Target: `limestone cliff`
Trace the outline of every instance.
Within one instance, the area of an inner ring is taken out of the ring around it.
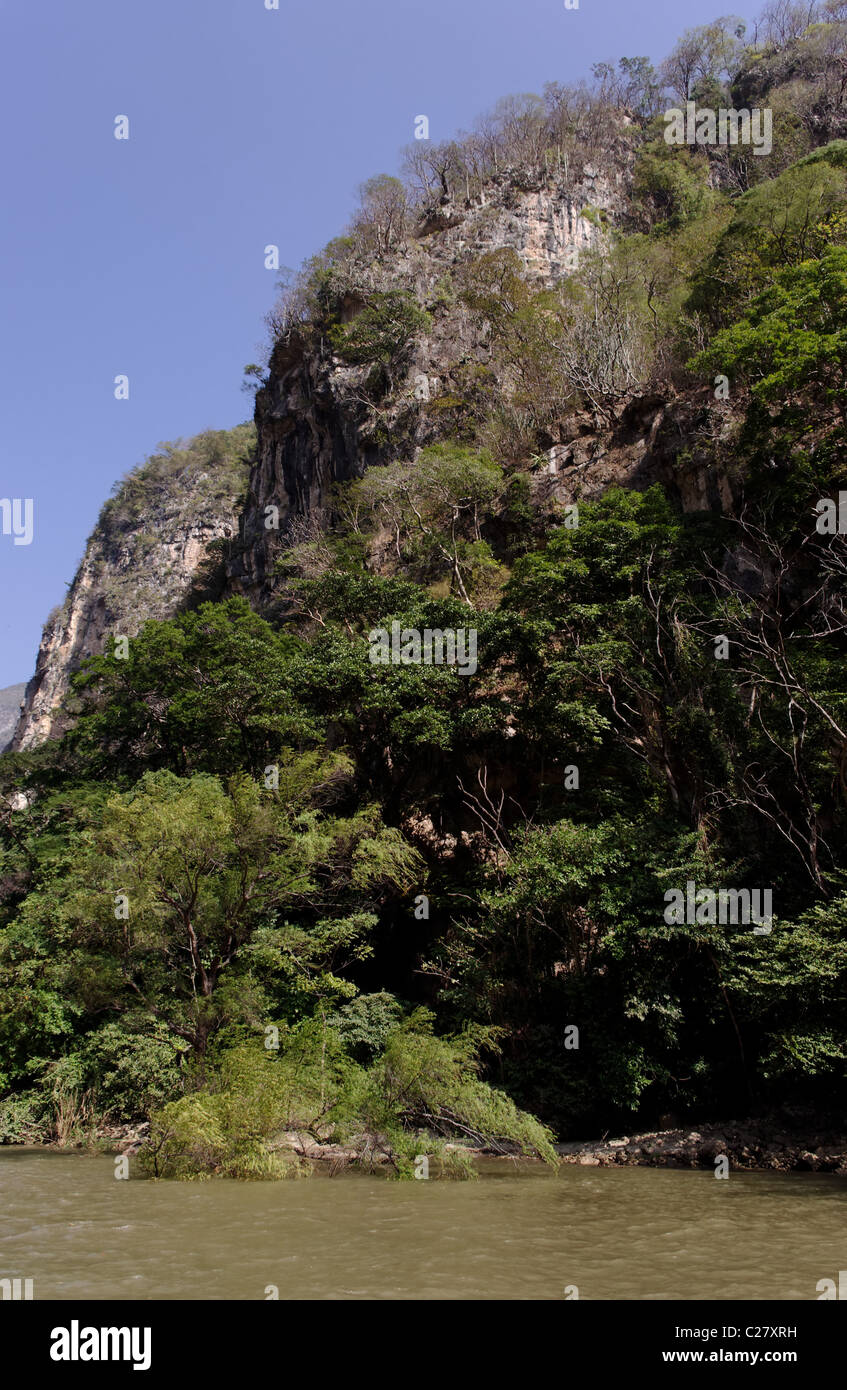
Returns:
[[[632,150],[622,139],[615,160],[601,168],[586,162],[568,175],[542,176],[515,170],[488,180],[479,196],[462,203],[445,199],[421,218],[390,256],[359,273],[371,289],[405,288],[430,315],[431,328],[416,337],[389,394],[375,402],[368,394],[368,368],[348,365],[325,343],[306,349],[296,333],[278,341],[271,357],[268,377],[255,402],[258,445],[243,522],[243,544],[230,567],[230,587],[261,603],[273,589],[273,566],[292,520],[324,505],[334,483],[362,475],[367,468],[401,457],[414,457],[418,449],[454,428],[451,408],[467,391],[469,371],[486,366],[490,353],[484,334],[455,293],[455,279],[462,267],[488,251],[513,248],[531,278],[547,288],[574,271],[584,250],[601,244],[603,222],[614,226],[625,206]],[[354,317],[362,301],[352,293],[344,317]]]
[[[0,751],[3,751],[10,740],[19,718],[21,704],[25,691],[26,686],[22,683],[0,690]]]
[[[146,619],[170,617],[187,599],[212,560],[210,542],[234,537],[256,435],[250,424],[227,431],[209,431],[182,445],[163,445],[147,462],[130,473],[103,508],[64,603],[51,614],[44,627],[34,675],[28,684],[11,747],[24,750],[62,731],[68,717],[59,712],[73,674],[86,658],[102,651],[109,635],[133,636]]]
[[[307,341],[296,331],[278,336],[265,382],[256,397],[257,452],[240,533],[228,567],[229,587],[260,607],[280,588],[274,565],[298,521],[328,504],[333,485],[398,458],[414,459],[421,448],[443,437],[461,434],[460,408],[473,394],[473,373],[484,376],[492,359],[486,327],[466,308],[457,290],[464,268],[486,253],[509,247],[518,254],[529,281],[548,289],[575,272],[586,249],[608,245],[607,229],[627,223],[634,152],[624,134],[600,167],[584,161],[567,176],[513,170],[488,180],[477,196],[462,203],[442,198],[390,254],[357,270],[358,279],[342,308],[343,321],[354,321],[370,291],[404,288],[429,315],[431,327],[414,335],[397,376],[383,395],[369,391],[369,368],[346,362],[325,339]],[[534,461],[524,457],[523,464],[533,475],[533,496],[541,506],[597,495],[613,484],[643,487],[659,480],[684,510],[727,509],[733,504],[733,480],[716,461],[715,443],[730,429],[733,411],[702,388],[685,396],[651,393],[621,398],[613,420],[588,409],[569,408],[552,425]]]
[[[606,228],[626,223],[635,148],[624,129],[597,165],[584,158],[563,171],[512,169],[488,178],[471,198],[445,197],[414,218],[390,253],[359,261],[339,321],[353,324],[372,293],[404,291],[426,314],[426,329],[415,332],[381,388],[374,390],[371,366],[351,364],[326,338],[295,331],[277,335],[265,380],[256,395],[255,425],[200,436],[183,448],[168,447],[127,478],[101,515],[64,605],[49,617],[12,747],[24,749],[62,731],[69,715],[56,716],[73,673],[85,658],[102,650],[108,633],[132,636],[145,619],[172,616],[187,599],[209,560],[209,542],[227,540],[218,592],[243,593],[259,609],[280,589],[274,563],[291,536],[293,522],[319,514],[330,501],[333,485],[396,459],[414,459],[421,447],[457,433],[457,421],[473,391],[474,374],[484,377],[493,359],[489,333],[458,292],[464,270],[485,254],[506,248],[516,252],[531,283],[548,289],[576,271],[584,251],[604,245]],[[651,395],[623,400],[613,422],[573,407],[554,423],[539,455],[522,463],[533,475],[533,500],[542,505],[596,495],[615,482],[640,487],[659,479],[687,510],[731,505],[731,481],[716,471],[711,448],[698,457],[697,436],[713,439],[730,423],[727,409],[718,421],[709,391],[677,402]]]
[[[133,635],[145,619],[171,616],[187,598],[210,541],[227,539],[227,587],[261,607],[275,586],[272,567],[292,519],[321,509],[333,484],[398,457],[408,456],[452,429],[450,407],[465,391],[468,369],[486,364],[490,349],[450,283],[452,273],[485,252],[510,247],[517,252],[530,276],[546,286],[573,272],[581,252],[602,240],[601,219],[614,223],[623,208],[631,150],[624,139],[615,159],[600,168],[584,162],[548,177],[514,170],[488,180],[479,195],[464,202],[444,199],[417,222],[399,247],[369,274],[372,287],[406,289],[430,312],[431,328],[413,341],[400,378],[376,404],[367,391],[368,369],[347,365],[323,343],[316,349],[295,339],[275,345],[266,383],[256,396],[256,450],[251,427],[201,436],[183,449],[167,448],[129,476],[103,510],[64,604],[48,618],[12,746],[23,750],[61,732],[68,719],[58,714],[72,675],[85,658],[102,650],[108,634]],[[239,515],[249,457],[253,457],[243,514]],[[278,527],[266,527],[267,508],[278,508]],[[353,318],[361,304],[353,295],[344,317]],[[415,397],[423,379],[427,403]]]

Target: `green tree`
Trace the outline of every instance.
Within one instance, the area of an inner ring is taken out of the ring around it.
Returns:
[[[342,818],[329,814],[350,768],[341,754],[281,758],[278,768],[278,788],[270,791],[242,774],[225,784],[206,773],[183,780],[166,771],[145,774],[136,789],[107,799],[100,827],[81,838],[68,874],[27,897],[19,923],[6,934],[12,960],[24,958],[27,933],[48,913],[56,934],[87,954],[88,964],[75,995],[77,1009],[140,1008],[203,1056],[210,1038],[229,1020],[254,1016],[263,997],[245,964],[274,965],[310,979],[312,993],[327,994],[334,957],[344,949],[356,954],[357,939],[373,925],[374,917],[354,910],[372,891],[407,884],[417,860],[400,836],[367,810]],[[277,914],[300,912],[302,922],[275,930]],[[333,920],[325,909],[336,905],[347,907]]]
[[[432,324],[429,315],[419,307],[412,296],[405,290],[373,291],[350,324],[333,326],[329,332],[330,341],[335,351],[346,361],[353,365],[375,364],[388,368],[399,358],[415,335],[425,333]]]
[[[740,936],[734,944],[728,980],[750,1035],[757,1039],[757,1062],[764,1090],[771,1101],[813,1103],[824,1113],[842,1114],[847,1070],[847,905],[843,891],[826,904],[814,906],[797,920],[777,922],[773,936]]]
[[[423,547],[423,555],[448,570],[450,591],[457,593],[463,602],[471,606],[468,584],[471,573],[490,561],[490,553],[481,536],[483,516],[491,509],[502,485],[502,472],[487,453],[445,443],[424,448],[413,466],[399,462],[384,469],[372,470],[352,486],[353,505],[387,520],[393,532],[398,559],[402,559],[401,544],[403,540]]]
[[[204,770],[225,774],[247,768],[257,774],[273,759],[282,744],[312,742],[321,732],[298,703],[296,683],[297,639],[278,633],[240,597],[205,605],[168,621],[147,623],[130,643],[126,661],[107,655],[92,659],[72,681],[78,717],[67,746],[90,771],[122,778],[138,776],[144,768],[167,767],[184,774]]]
[[[785,400],[808,388],[817,399],[837,405],[842,417],[846,418],[843,400],[847,362],[847,248],[838,247],[826,252],[819,260],[802,262],[776,274],[773,285],[755,298],[747,314],[731,327],[717,334],[704,352],[692,359],[691,370],[736,374],[749,384],[754,398],[764,401]]]
[[[773,179],[764,181],[738,199],[714,250],[694,276],[688,306],[715,327],[728,327],[772,281],[774,273],[818,256],[847,238],[847,217],[845,213],[845,173],[841,163],[840,141],[817,152],[820,157],[801,161]]]
[[[442,1174],[467,1178],[475,1175],[466,1151],[447,1146],[446,1141],[474,1144],[490,1151],[538,1156],[554,1167],[557,1161],[549,1131],[480,1078],[479,1050],[496,1045],[489,1029],[470,1029],[448,1038],[434,1034],[432,1013],[420,1008],[390,1030],[379,1055],[366,1070],[346,1053],[339,1032],[314,1020],[282,1033],[278,1051],[270,1055],[253,1045],[227,1051],[203,1074],[202,1085],[155,1113],[142,1162],[154,1175],[187,1178],[215,1175],[273,1179],[305,1171],[302,1162],[279,1142],[290,1131],[325,1142],[341,1141],[357,1165],[370,1168],[379,1161],[400,1177],[413,1177],[413,1159],[423,1149],[432,1159],[440,1159]]]
[[[716,86],[720,91],[734,74],[742,51],[742,40],[746,27],[744,21],[736,16],[725,16],[711,23],[686,30],[660,67],[661,76],[679,100],[684,103],[700,91],[707,92]]]
[[[405,238],[407,211],[407,194],[402,181],[390,175],[383,174],[371,178],[361,185],[359,192],[360,205],[352,220],[351,229],[354,239],[360,243],[362,248],[381,256],[388,254],[397,244],[402,244]]]

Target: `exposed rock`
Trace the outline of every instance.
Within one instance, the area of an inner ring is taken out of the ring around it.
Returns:
[[[26,686],[22,683],[0,690],[0,751],[4,750],[11,738],[20,716],[21,705],[25,692]]]
[[[523,187],[517,171],[494,178],[473,205],[444,204],[375,275],[375,288],[408,288],[432,313],[432,330],[414,342],[403,378],[375,411],[364,391],[368,368],[350,368],[328,352],[308,353],[295,340],[278,345],[271,359],[268,382],[255,399],[258,446],[243,522],[244,547],[230,565],[230,586],[260,604],[274,589],[273,569],[291,519],[324,506],[332,484],[362,475],[366,469],[404,456],[413,458],[418,449],[440,437],[449,422],[438,419],[441,412],[423,409],[414,394],[416,381],[425,377],[434,398],[451,399],[457,374],[473,362],[484,367],[490,355],[484,330],[444,287],[452,273],[469,260],[506,246],[518,253],[528,273],[546,287],[573,273],[581,251],[600,244],[599,213],[613,222],[621,212],[628,155],[624,146],[616,173],[586,172],[578,182],[529,180],[531,187]],[[268,525],[268,507],[278,508],[278,526]]]
[[[464,307],[452,278],[467,262],[495,249],[511,247],[539,286],[550,286],[574,272],[581,251],[602,244],[601,222],[615,225],[624,212],[634,149],[625,134],[606,167],[590,164],[542,177],[515,169],[493,177],[477,199],[445,204],[384,261],[365,269],[375,288],[407,288],[430,314],[432,327],[411,342],[385,397],[375,401],[367,386],[369,367],[352,367],[333,354],[325,342],[307,348],[295,335],[276,344],[267,381],[256,397],[256,426],[202,435],[186,447],[183,468],[174,449],[134,471],[102,513],[64,604],[48,618],[12,747],[24,749],[62,732],[74,712],[56,713],[68,693],[71,676],[88,656],[103,651],[108,634],[133,636],[145,619],[172,617],[188,597],[212,541],[231,539],[220,591],[245,594],[259,610],[282,593],[275,567],[294,518],[319,517],[328,506],[333,485],[399,458],[414,459],[421,448],[452,433],[452,402],[462,403],[469,375],[489,369],[488,328]],[[566,503],[599,496],[614,484],[641,489],[659,481],[684,511],[730,511],[737,488],[730,467],[717,463],[715,445],[731,428],[732,411],[706,388],[683,396],[639,395],[621,403],[612,421],[586,410],[573,411],[551,427],[544,464],[532,475],[532,502],[549,519]],[[364,302],[351,293],[343,316],[354,316]],[[432,395],[429,403],[415,396],[421,380]],[[253,460],[246,489],[244,461],[249,451]]]
[[[103,652],[108,635],[134,636],[146,619],[172,617],[189,593],[200,566],[207,560],[209,542],[237,534],[237,514],[255,439],[252,425],[205,433],[181,447],[168,446],[130,474],[102,510],[64,604],[50,615],[44,627],[34,675],[26,687],[23,707],[12,743],[14,749],[25,749],[61,733],[68,721],[68,713],[58,711],[68,693],[71,677],[86,658]]]
[[[212,541],[232,539],[226,559],[226,591],[244,594],[260,609],[281,590],[274,568],[293,519],[322,515],[334,484],[401,457],[413,460],[420,448],[452,433],[451,401],[461,401],[468,372],[486,372],[491,357],[486,325],[470,314],[455,291],[452,275],[484,252],[506,247],[514,250],[539,286],[551,286],[575,270],[581,252],[602,242],[601,221],[614,225],[625,210],[633,147],[625,134],[605,168],[589,163],[543,177],[514,169],[495,176],[475,200],[446,203],[383,262],[365,269],[375,288],[407,288],[430,314],[432,328],[412,341],[386,396],[376,403],[366,386],[369,369],[343,363],[324,343],[308,348],[295,337],[277,342],[267,382],[257,393],[255,450],[252,426],[200,436],[181,452],[170,447],[130,475],[101,515],[65,602],[48,619],[12,746],[23,750],[63,731],[74,711],[56,712],[67,698],[71,676],[88,656],[102,652],[109,634],[132,637],[146,619],[171,617],[187,599]],[[659,480],[684,510],[727,510],[733,505],[734,481],[717,467],[711,442],[728,428],[732,416],[706,390],[686,398],[636,397],[622,404],[611,423],[586,410],[571,413],[552,429],[545,470],[534,475],[533,500],[543,513],[580,498],[599,497],[611,484],[641,488]],[[351,293],[343,317],[353,317],[364,301]],[[244,488],[244,459],[253,451],[248,488]],[[415,395],[423,380],[435,408]]]
[[[761,1121],[747,1121],[724,1125],[704,1127],[701,1132],[678,1129],[646,1133],[629,1138],[558,1144],[556,1148],[563,1162],[585,1166],[609,1166],[625,1163],[637,1163],[647,1166],[713,1168],[718,1156],[728,1157],[730,1170],[814,1171],[847,1175],[847,1136],[832,1134],[811,1136],[786,1134]]]

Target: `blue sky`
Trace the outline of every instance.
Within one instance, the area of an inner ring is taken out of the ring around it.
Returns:
[[[101,505],[117,480],[164,441],[238,423],[251,414],[251,398],[241,393],[242,366],[256,359],[277,277],[263,267],[265,244],[278,244],[281,264],[294,267],[342,230],[361,182],[375,172],[397,172],[401,148],[413,138],[414,116],[428,114],[432,139],[447,138],[510,92],[540,91],[545,81],[587,78],[592,62],[645,54],[658,61],[683,29],[730,11],[750,19],[761,9],[760,1],[719,7],[702,0],[583,0],[570,12],[561,0],[284,0],[275,12],[256,0],[0,0],[0,137],[2,144],[3,213],[0,236],[0,497],[34,498],[34,540],[26,547],[0,534],[0,686],[29,679],[44,618],[65,595]],[[130,399],[114,400],[114,377],[129,375]],[[130,118],[130,140],[114,140],[117,115]]]

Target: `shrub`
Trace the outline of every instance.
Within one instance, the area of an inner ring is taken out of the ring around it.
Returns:
[[[426,332],[431,325],[430,316],[420,308],[408,291],[393,290],[385,292],[375,292],[350,325],[333,325],[328,334],[334,351],[352,365],[382,364],[387,366],[394,362],[416,334]]]
[[[344,1162],[370,1168],[379,1161],[398,1177],[412,1177],[414,1159],[421,1151],[439,1160],[444,1176],[474,1176],[469,1155],[448,1141],[469,1142],[495,1152],[535,1156],[556,1165],[551,1133],[499,1091],[479,1079],[482,1046],[494,1047],[492,1030],[475,1029],[447,1039],[435,1036],[431,1012],[419,1008],[397,1026],[392,996],[376,995],[345,1014],[345,1022],[333,1027],[327,1017],[317,1017],[282,1034],[276,1054],[247,1044],[232,1049],[203,1077],[197,1089],[154,1114],[141,1164],[153,1176],[188,1179],[213,1175],[246,1179],[296,1176],[304,1171],[303,1159],[289,1148],[286,1135],[292,1131],[348,1146]],[[344,1034],[351,1049],[368,1055],[385,1039],[379,1055],[366,1069],[353,1060],[343,1043]]]

